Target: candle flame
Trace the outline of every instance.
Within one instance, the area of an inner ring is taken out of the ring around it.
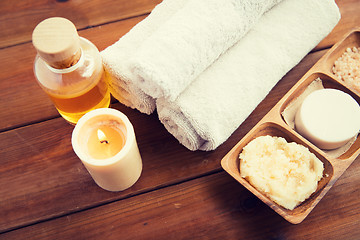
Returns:
[[[98,138],[101,144],[102,143],[108,144],[108,141],[106,140],[106,136],[104,132],[99,129],[97,131]]]

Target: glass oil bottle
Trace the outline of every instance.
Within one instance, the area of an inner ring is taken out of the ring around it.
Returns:
[[[86,113],[94,109],[110,107],[110,93],[104,71],[100,54],[96,46],[86,39],[79,36],[73,23],[65,18],[55,17],[46,19],[37,25],[33,32],[32,38],[33,44],[37,51],[37,55],[34,64],[34,70],[35,76],[39,84],[51,99],[61,116],[66,120],[72,124],[76,124],[79,119]]]

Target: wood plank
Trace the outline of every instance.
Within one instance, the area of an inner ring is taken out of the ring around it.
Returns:
[[[0,197],[2,195],[0,213],[0,232],[19,226],[28,224],[79,210],[123,198],[146,191],[197,176],[219,168],[218,162],[225,150],[211,153],[192,152],[187,150],[168,134],[157,119],[156,115],[146,117],[136,111],[125,108],[118,104],[113,107],[120,109],[127,115],[134,126],[139,146],[143,159],[144,169],[140,181],[133,187],[126,191],[115,193],[104,191],[95,184],[79,160],[73,152],[70,141],[73,127],[60,118],[21,128],[0,134],[0,141],[2,145],[0,149],[0,161],[2,166],[0,170]]]
[[[360,191],[357,184],[360,180],[359,168],[360,161],[356,161],[339,180],[303,223],[293,226],[278,215],[228,175],[222,172],[162,189],[123,200],[82,212],[10,232],[0,235],[0,239],[15,239],[19,238],[32,239],[149,239],[286,239],[310,239],[315,240],[330,239],[360,239],[360,223],[358,219],[360,212],[360,207],[359,203]]]
[[[220,160],[275,104],[308,69],[322,56],[325,51],[320,51],[309,55],[294,69],[287,74],[277,85],[274,89],[230,138],[216,150],[211,152],[191,152],[178,143],[165,129],[158,119],[156,114],[148,116],[126,107],[118,103],[113,106],[126,114],[134,126],[144,164],[144,170],[139,182],[129,190],[118,193],[112,193],[104,191],[96,186],[72,150],[70,139],[73,127],[60,118],[0,133],[0,165],[0,195],[2,199],[0,211],[0,232],[84,209],[162,187],[216,171],[220,170]]]
[[[0,48],[11,46],[17,44],[31,41],[31,35],[34,28],[38,23],[48,17],[59,16],[67,18],[74,22],[78,29],[83,29],[89,27],[103,24],[137,16],[149,13],[161,0],[134,0],[130,1],[124,0],[94,0],[90,1],[82,0],[75,1],[59,0],[54,1],[42,0],[15,1],[11,0],[2,0],[0,3]]]

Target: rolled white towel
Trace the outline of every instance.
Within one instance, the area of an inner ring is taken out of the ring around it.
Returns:
[[[173,100],[202,72],[218,58],[223,53],[241,39],[266,11],[282,0],[189,0],[182,9],[176,12],[173,17],[160,26],[155,33],[147,38],[133,56],[130,65],[135,76],[133,82],[146,93],[154,98],[164,97]]]
[[[112,94],[117,100],[125,105],[134,109],[138,109],[139,111],[143,113],[150,114],[155,110],[155,100],[149,96],[147,95],[135,86],[131,84],[127,84],[127,83],[121,80],[117,80],[116,82],[114,81],[110,81],[111,83],[109,87],[110,87],[110,91]]]
[[[101,52],[105,69],[109,75],[110,88],[113,96],[128,107],[135,108],[144,113],[149,114],[153,112],[155,108],[155,100],[143,92],[137,85],[133,83],[133,74],[129,66],[129,60],[138,50],[141,44],[158,29],[159,25],[160,26],[170,19],[188,0],[165,0],[154,8],[150,15],[131,29],[128,33],[121,37],[118,41]]]
[[[329,33],[340,19],[339,9],[333,0],[323,0],[319,1],[309,0],[285,0],[264,15],[249,33],[223,55],[200,75],[175,101],[171,102],[164,98],[156,100],[159,118],[169,132],[175,136],[184,146],[191,150],[213,150],[225,141],[240,125],[263,99],[277,82]]]

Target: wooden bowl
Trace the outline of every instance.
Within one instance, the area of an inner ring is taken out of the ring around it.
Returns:
[[[360,138],[358,137],[348,150],[339,156],[334,157],[314,145],[298,133],[284,121],[282,113],[288,105],[297,99],[314,80],[320,78],[322,81],[324,88],[335,88],[350,94],[360,105],[360,94],[353,91],[342,81],[337,80],[331,70],[334,63],[345,51],[347,47],[360,47],[360,30],[353,30],[337,43],[311,68],[255,126],[243,137],[221,161],[222,168],[238,181],[245,187],[290,223],[297,224],[303,221],[317,204],[330,189],[336,181],[345,171],[360,153]],[[255,188],[246,180],[240,176],[240,163],[239,156],[244,146],[257,137],[266,135],[275,136],[284,138],[289,142],[295,142],[306,147],[320,159],[324,164],[324,171],[323,178],[319,181],[317,189],[309,198],[292,210],[285,209],[260,192]]]

